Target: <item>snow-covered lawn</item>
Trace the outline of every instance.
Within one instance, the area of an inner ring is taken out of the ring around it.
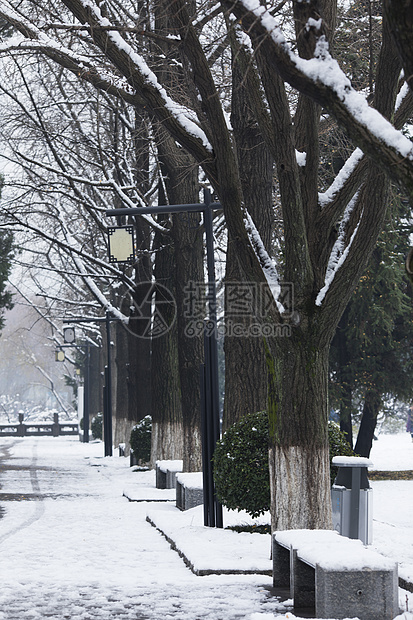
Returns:
[[[0,494],[42,494],[42,501],[0,501],[4,513],[0,521],[0,620],[49,618],[79,620],[116,617],[139,620],[261,620],[294,618],[290,601],[282,602],[271,596],[271,577],[264,574],[248,575],[215,574],[201,577],[194,575],[165,539],[146,519],[147,515],[196,562],[215,571],[227,567],[266,569],[272,567],[269,558],[270,536],[243,534],[203,527],[201,507],[182,513],[171,502],[130,502],[122,495],[125,488],[137,490],[141,499],[157,499],[153,472],[137,473],[129,468],[127,459],[117,457],[103,458],[102,443],[81,444],[74,437],[46,438],[4,439],[0,441],[0,480]],[[372,482],[374,507],[373,548],[399,561],[399,575],[413,582],[413,537],[411,516],[413,512],[413,481]],[[395,436],[381,436],[374,445],[371,456],[375,469],[413,469],[413,443],[406,433]],[[400,606],[403,620],[413,620],[413,615],[405,609],[413,610],[413,595],[400,589]],[[249,521],[248,515],[225,512],[225,524]]]

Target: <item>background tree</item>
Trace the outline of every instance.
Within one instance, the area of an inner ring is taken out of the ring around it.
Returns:
[[[411,380],[410,382],[413,339],[413,317],[412,290],[404,269],[404,258],[407,238],[411,232],[410,209],[406,212],[407,205],[395,194],[386,227],[381,234],[367,269],[341,319],[332,344],[330,360],[333,371],[333,401],[340,406],[340,425],[352,446],[352,414],[358,413],[356,403],[363,403],[360,427],[355,447],[356,454],[369,456],[379,413],[385,401],[394,398],[406,402],[412,399]]]
[[[13,307],[12,294],[10,289],[7,285],[12,266],[12,262],[16,249],[14,245],[14,237],[11,230],[2,228],[0,228],[0,331],[4,326],[4,311]],[[0,175],[0,198],[4,179]]]
[[[11,270],[13,257],[15,250],[13,233],[9,230],[0,230],[0,329],[4,328],[4,311],[13,307],[12,293],[8,286],[8,280]]]
[[[9,63],[7,77],[2,86],[4,107],[3,141],[8,145],[4,155],[19,171],[21,182],[15,177],[7,181],[11,207],[3,203],[4,216],[24,238],[25,260],[33,281],[53,307],[54,316],[79,317],[79,307],[88,315],[106,310],[112,311],[122,321],[111,329],[115,345],[113,385],[114,442],[128,442],[130,429],[142,416],[154,415],[153,458],[184,458],[186,468],[198,470],[201,466],[199,397],[198,378],[201,350],[199,338],[185,338],[183,324],[183,287],[174,290],[179,310],[180,334],[173,331],[164,338],[173,337],[176,351],[178,335],[182,342],[176,359],[180,366],[176,371],[165,367],[170,361],[166,346],[161,342],[160,356],[151,374],[151,338],[140,332],[147,327],[130,315],[130,307],[151,314],[150,300],[143,309],[148,286],[152,279],[153,261],[151,255],[162,234],[162,243],[173,249],[174,255],[165,269],[179,270],[181,281],[202,281],[202,230],[197,220],[189,224],[177,217],[163,226],[150,217],[128,218],[135,229],[138,259],[132,269],[107,265],[106,231],[107,223],[101,213],[110,206],[148,205],[155,199],[160,186],[161,204],[198,200],[196,167],[193,162],[183,161],[182,155],[158,127],[155,138],[150,136],[150,123],[145,111],[135,109],[115,98],[96,93],[69,76],[61,75],[61,69],[38,58],[34,72],[32,63],[16,60]],[[55,284],[51,291],[41,276],[33,275],[40,270],[53,275]],[[158,266],[158,281],[169,287],[170,275],[161,273]],[[170,377],[177,376],[176,396],[172,397]],[[184,425],[171,422],[184,411]],[[157,396],[152,406],[152,373]],[[163,432],[158,432],[159,411],[165,428]],[[167,402],[159,401],[159,394],[167,394]],[[88,220],[91,209],[95,230]],[[67,274],[68,258],[73,272]],[[59,84],[56,91],[53,87],[53,78]],[[170,407],[179,402],[177,412]],[[161,172],[158,155],[163,159]],[[37,211],[33,210],[34,200],[38,205]]]
[[[38,412],[56,411],[73,415],[72,390],[65,382],[64,373],[75,381],[74,367],[70,363],[70,354],[64,363],[56,364],[54,356],[55,346],[52,325],[36,310],[34,306],[13,287],[13,308],[6,313],[4,326],[0,338],[1,355],[0,366],[0,391],[2,398],[9,400],[6,408],[16,421],[19,410],[24,411],[26,417],[30,412],[28,407]],[[16,408],[10,403],[14,401],[20,401]],[[11,279],[15,280],[16,274],[12,274]]]

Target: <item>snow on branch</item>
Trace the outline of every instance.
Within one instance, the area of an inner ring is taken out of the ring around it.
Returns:
[[[321,207],[325,206],[331,202],[340,191],[363,156],[363,153],[361,149],[357,148],[347,160],[338,173],[329,188],[324,192],[319,194],[318,200]]]
[[[354,239],[358,231],[361,219],[361,217],[352,234],[348,244],[345,246],[346,228],[349,220],[358,198],[358,193],[357,193],[347,207],[340,225],[339,234],[331,252],[330,259],[327,266],[324,285],[319,292],[315,301],[316,306],[321,306],[324,299],[337,273],[346,260]]]
[[[197,123],[196,115],[189,109],[173,100],[167,93],[164,87],[160,84],[156,75],[149,67],[145,60],[141,55],[134,51],[130,44],[124,39],[116,29],[110,30],[110,21],[103,16],[98,5],[87,0],[79,0],[81,5],[88,10],[88,14],[92,14],[99,26],[109,30],[107,35],[113,45],[120,51],[124,52],[130,60],[132,65],[138,69],[140,75],[145,83],[157,92],[161,98],[165,108],[184,130],[190,135],[200,140],[204,147],[210,152],[212,152],[212,147],[206,135]]]
[[[316,47],[314,58],[307,60],[297,57],[290,52],[291,57],[299,69],[315,82],[320,82],[329,87],[336,93],[353,117],[381,141],[398,151],[404,157],[413,158],[413,147],[411,141],[399,131],[375,109],[370,107],[364,95],[353,89],[350,81],[341,69],[337,61],[330,56],[328,43],[324,37],[320,37]]]
[[[0,17],[18,29],[21,34],[12,36],[0,44],[0,55],[14,51],[25,52],[37,51],[43,53],[74,73],[80,76],[100,89],[112,94],[120,95],[127,101],[136,102],[137,94],[126,79],[108,71],[107,66],[98,68],[96,59],[77,53],[51,38],[42,30],[14,10],[7,1],[3,0],[0,3]]]
[[[407,83],[408,82],[404,82],[397,96],[395,106],[395,111],[399,110],[400,107],[403,101],[408,95],[410,91],[409,87]]]
[[[244,223],[248,237],[263,271],[265,278],[272,294],[278,310],[281,315],[287,310],[279,300],[281,289],[279,277],[274,261],[269,255],[263,243],[259,233],[250,215],[246,210],[244,217]]]
[[[273,62],[284,79],[300,91],[312,98],[334,115],[364,152],[381,164],[394,178],[403,183],[410,193],[413,193],[412,177],[413,146],[411,141],[398,130],[376,110],[370,107],[364,95],[354,90],[350,81],[341,69],[336,60],[331,57],[327,41],[323,35],[318,40],[313,58],[308,59],[302,58],[293,51],[273,16],[256,0],[237,0],[226,3],[228,7],[241,21],[244,28],[250,36],[266,45],[262,40],[264,32],[268,33],[270,45],[266,47],[268,62]]]

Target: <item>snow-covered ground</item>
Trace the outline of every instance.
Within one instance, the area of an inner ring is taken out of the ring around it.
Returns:
[[[258,570],[266,570],[269,565],[270,536],[243,534],[202,527],[202,507],[182,513],[168,502],[130,502],[122,495],[125,489],[134,489],[140,498],[167,499],[171,493],[154,490],[154,472],[138,473],[128,468],[128,460],[120,457],[103,458],[102,443],[81,444],[74,437],[46,438],[0,438],[0,530],[0,620],[49,618],[79,620],[118,618],[141,620],[266,620],[294,618],[291,601],[283,602],[271,596],[271,577],[266,575],[235,575],[216,574],[199,577],[193,574],[161,534],[146,521],[147,514],[197,562],[217,571],[224,566],[239,567],[254,563]],[[413,582],[413,481],[372,482],[374,503],[373,548],[399,562],[399,575]],[[374,444],[371,456],[375,470],[413,470],[413,444],[408,433],[395,436],[381,435]],[[400,607],[403,620],[413,620],[413,595],[400,588]],[[225,513],[225,524],[249,521],[245,514]],[[43,501],[30,501],[31,495],[40,493]],[[13,493],[18,501],[1,501]]]

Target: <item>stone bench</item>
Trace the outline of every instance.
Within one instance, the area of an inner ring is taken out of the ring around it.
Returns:
[[[290,595],[294,601],[294,608],[314,608],[316,618],[348,618],[357,617],[361,620],[392,620],[398,613],[398,569],[396,563],[365,547],[362,542],[341,536],[336,531],[322,530],[290,530],[273,533],[273,575],[274,587],[290,587]]]
[[[174,489],[176,486],[176,473],[182,472],[183,464],[183,460],[159,460],[155,462],[156,474],[156,488],[161,489]]]
[[[183,511],[187,510],[199,505],[203,504],[203,476],[202,472],[189,472],[184,473],[176,473],[176,507]]]

